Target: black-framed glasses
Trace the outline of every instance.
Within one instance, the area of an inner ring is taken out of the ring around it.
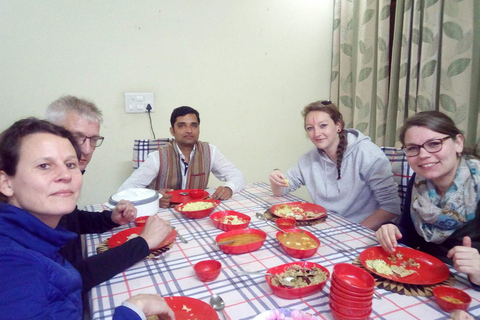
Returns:
[[[420,153],[420,149],[423,148],[428,152],[431,153],[436,153],[442,150],[443,144],[443,142],[452,137],[448,136],[446,137],[437,139],[433,139],[428,141],[421,145],[411,144],[402,147],[402,148],[404,152],[407,157],[412,157],[416,156]]]
[[[327,106],[333,103],[329,100],[323,100],[325,101],[321,101],[320,103],[325,106]]]
[[[91,148],[92,147],[98,147],[103,143],[104,139],[104,137],[100,136],[93,136],[89,137],[82,135],[75,135],[75,138],[79,146],[83,145],[86,141],[88,138],[89,140]]]

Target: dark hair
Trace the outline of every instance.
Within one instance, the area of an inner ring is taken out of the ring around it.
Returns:
[[[399,138],[403,146],[405,143],[405,137],[407,130],[414,126],[423,127],[427,128],[435,132],[448,135],[454,140],[455,140],[458,134],[463,135],[461,131],[457,128],[454,122],[450,117],[443,113],[438,111],[424,111],[416,114],[406,119],[405,120],[403,125],[400,130]],[[476,151],[476,147],[472,148],[464,148],[462,154],[466,155],[470,155],[474,156],[478,158],[478,155]]]
[[[342,130],[338,133],[340,140],[337,149],[337,155],[336,166],[338,171],[338,175],[337,180],[341,179],[341,165],[343,160],[343,156],[346,149],[348,145],[347,133],[344,129],[345,124],[342,115],[336,106],[330,101],[317,101],[306,105],[302,112],[302,116],[304,117],[304,127],[305,125],[306,117],[310,112],[317,111],[324,112],[328,114],[331,118],[335,124],[339,124]]]
[[[20,156],[20,150],[22,141],[24,137],[37,133],[49,133],[69,140],[72,144],[75,150],[78,159],[80,159],[81,154],[80,149],[73,135],[67,130],[62,127],[56,125],[45,120],[41,120],[31,117],[16,122],[0,134],[0,170],[5,172],[8,176],[13,176],[16,174],[16,170]]]
[[[200,123],[200,119],[198,111],[188,106],[180,106],[182,107],[177,107],[177,108],[173,110],[170,120],[171,126],[173,128],[177,118],[189,114],[195,114],[197,118],[198,122],[199,125]]]

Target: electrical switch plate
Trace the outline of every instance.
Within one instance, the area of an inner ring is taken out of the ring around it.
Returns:
[[[127,92],[123,95],[125,95],[125,113],[147,113],[147,106],[150,105],[151,107],[150,113],[154,111],[154,93],[144,92]]]

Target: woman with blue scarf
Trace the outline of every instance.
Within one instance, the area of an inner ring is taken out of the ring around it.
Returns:
[[[386,251],[393,253],[397,245],[397,240],[409,246],[430,254],[451,265],[459,272],[466,273],[477,290],[480,283],[480,204],[480,161],[474,149],[464,149],[465,138],[449,116],[437,111],[424,111],[406,119],[400,133],[400,138],[409,164],[415,173],[409,182],[404,210],[398,224],[385,224],[376,233],[377,239]]]

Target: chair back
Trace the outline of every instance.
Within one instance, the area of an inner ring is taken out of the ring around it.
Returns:
[[[382,151],[384,152],[388,159],[391,163],[394,180],[398,186],[398,193],[401,199],[401,207],[402,213],[405,202],[405,198],[407,190],[408,183],[413,173],[413,171],[409,165],[406,156],[401,148],[389,147],[381,147]]]
[[[149,153],[156,151],[162,146],[167,144],[174,140],[169,138],[165,138],[163,139],[146,139],[134,140],[133,153],[132,161],[133,163],[133,169],[137,169],[146,159]]]

